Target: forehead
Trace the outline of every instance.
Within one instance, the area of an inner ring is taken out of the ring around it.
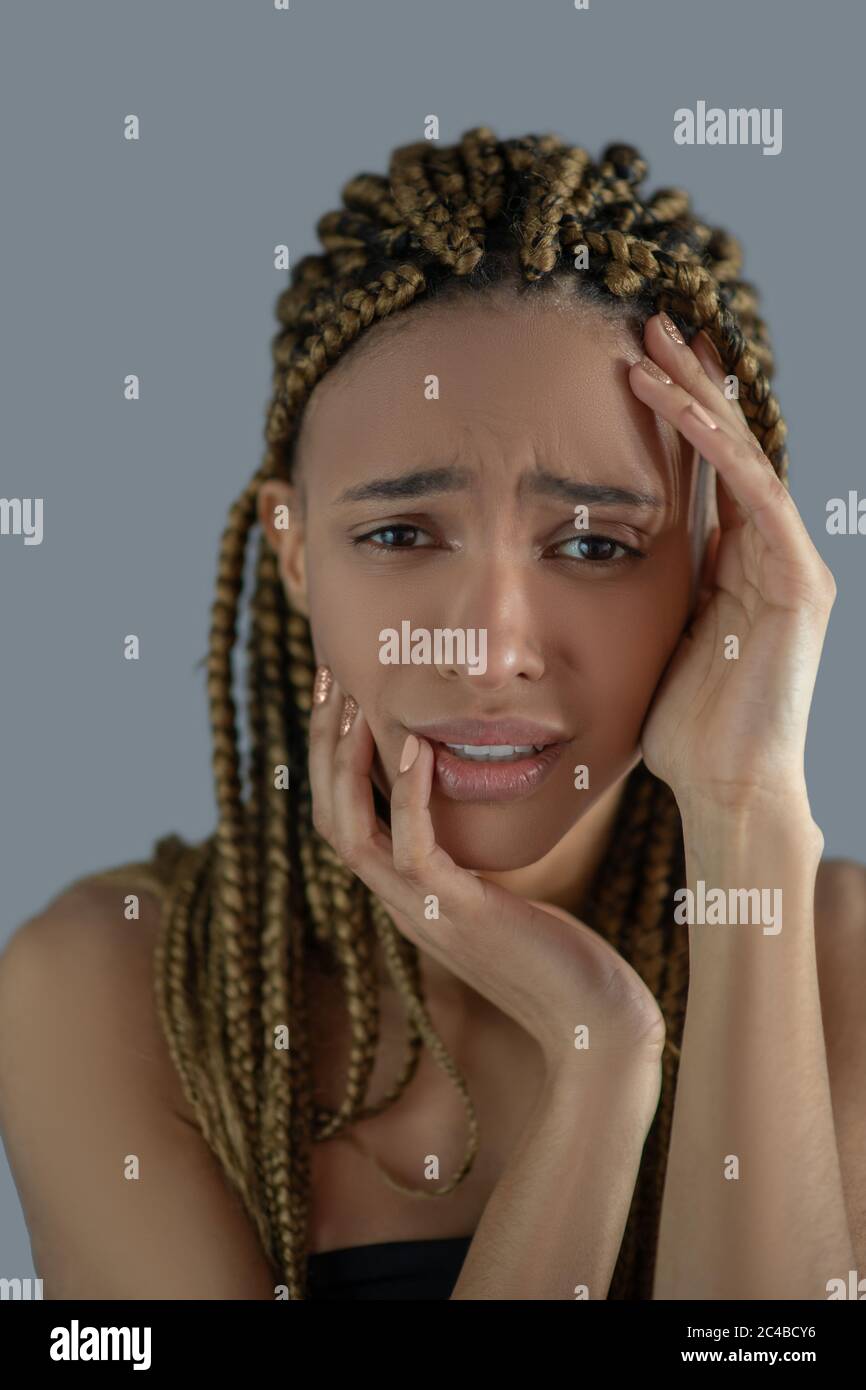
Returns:
[[[315,387],[307,404],[299,435],[298,462],[307,488],[326,486],[349,473],[405,467],[407,459],[458,452],[466,464],[524,465],[533,454],[580,471],[617,468],[625,476],[675,487],[681,440],[675,429],[637,400],[628,383],[628,367],[642,354],[640,331],[632,324],[609,321],[590,305],[467,294],[467,299],[415,307],[366,331]]]

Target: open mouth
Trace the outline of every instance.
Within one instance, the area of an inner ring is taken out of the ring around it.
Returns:
[[[530,796],[550,775],[565,746],[564,742],[543,745],[477,744],[448,744],[431,739],[435,760],[434,784],[447,798],[458,801],[485,802],[516,800]]]
[[[546,745],[466,745],[446,743],[441,745],[456,756],[471,762],[513,762],[541,753]]]

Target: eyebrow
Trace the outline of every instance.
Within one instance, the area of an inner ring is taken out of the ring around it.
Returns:
[[[391,477],[382,477],[348,488],[335,499],[332,505],[371,500],[404,500],[469,490],[473,476],[469,469],[453,466],[416,470]],[[551,496],[571,503],[622,504],[642,508],[664,509],[664,501],[655,495],[603,484],[584,483],[543,469],[531,469],[523,472],[518,479],[518,493]]]

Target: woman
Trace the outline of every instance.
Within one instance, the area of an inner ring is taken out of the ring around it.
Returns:
[[[824,840],[810,813],[802,762],[809,704],[835,587],[786,490],[787,458],[769,341],[734,237],[701,223],[678,188],[642,195],[646,164],[630,145],[610,145],[599,162],[550,135],[503,141],[479,127],[448,149],[421,142],[394,152],[388,178],[361,173],[317,226],[324,252],[299,261],[280,300],[265,461],[233,507],[221,547],[208,670],[219,825],[201,846],[165,836],[149,865],[128,865],[80,883],[15,936],[0,977],[7,1022],[0,1114],[48,1297],[140,1297],[825,1298],[829,1281],[864,1263],[866,1029],[855,983],[866,962],[863,868],[820,862]],[[57,1022],[59,960],[83,981],[75,1056],[103,1069],[92,1114],[44,1039],[44,1018]],[[65,1154],[66,1200],[90,1218],[52,1224],[58,1182],[23,1091],[45,1104],[84,1106],[81,1146]],[[239,757],[232,663],[247,542],[261,524],[248,653],[250,761]],[[89,1176],[107,1152],[136,1157],[148,1143],[150,1194]],[[118,919],[143,883],[141,932],[118,934]],[[124,1008],[137,1045],[104,1061]],[[148,1011],[152,952],[159,1029]],[[105,1119],[134,1097],[126,1122]]]

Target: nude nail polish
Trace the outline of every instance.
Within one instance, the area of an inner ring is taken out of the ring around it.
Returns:
[[[672,340],[680,345],[685,345],[685,340],[679,330],[667,314],[662,310],[659,315],[661,324],[665,331]]]
[[[672,380],[663,370],[660,366],[647,356],[643,356],[639,361],[637,365],[655,380],[665,384],[672,384]]]
[[[689,411],[694,414],[698,421],[710,429],[715,430],[719,427],[705,409],[696,402],[691,400],[688,407]]]
[[[350,695],[345,697],[340,726],[340,736],[343,737],[347,735],[351,728],[359,708],[357,701]]]
[[[320,705],[324,703],[327,697],[333,682],[333,675],[329,668],[322,666],[317,669],[312,697],[315,704]]]
[[[399,769],[401,773],[408,771],[414,763],[417,757],[420,747],[419,740],[413,734],[409,734],[406,739],[401,754]]]

